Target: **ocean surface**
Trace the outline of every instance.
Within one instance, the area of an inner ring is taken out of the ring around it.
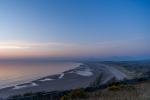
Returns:
[[[69,62],[39,62],[35,63],[37,62],[31,63],[22,63],[16,62],[14,63],[0,63],[0,88],[2,88],[12,86],[19,84],[20,84],[32,81],[33,80],[35,80],[49,75],[58,74],[67,70],[75,68],[79,66],[80,64],[81,63]]]

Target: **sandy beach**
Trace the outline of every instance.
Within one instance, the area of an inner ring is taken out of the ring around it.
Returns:
[[[74,69],[63,72],[59,74],[47,76],[37,80],[22,84],[6,88],[0,90],[0,97],[5,98],[6,98],[9,96],[10,96],[27,93],[30,92],[38,92],[43,91],[47,92],[54,91],[60,91],[73,89],[78,88],[84,88],[89,86],[100,74],[102,75],[101,80],[101,85],[111,82],[115,81],[119,81],[123,80],[127,78],[126,74],[125,74],[121,71],[112,66],[106,65],[108,64],[94,63],[84,63],[78,67]]]

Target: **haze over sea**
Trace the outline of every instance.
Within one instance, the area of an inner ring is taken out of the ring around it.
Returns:
[[[33,80],[41,78],[46,76],[55,74],[59,74],[64,71],[75,68],[75,67],[79,66],[79,63],[69,62],[38,62],[34,63],[28,62],[29,63],[23,62],[12,62],[10,63],[0,63],[0,88],[2,88],[15,85],[23,83],[29,82]]]

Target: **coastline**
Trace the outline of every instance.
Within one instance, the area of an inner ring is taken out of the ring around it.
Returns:
[[[50,76],[51,75],[47,75],[45,76],[35,76],[31,78],[25,80],[21,80],[8,83],[7,82],[7,86],[6,83],[3,87],[1,84],[0,90],[3,89],[15,86],[22,84],[32,83],[30,82],[40,79],[44,77]],[[69,69],[69,70],[74,69],[80,66],[81,65],[83,64],[78,62],[73,62],[75,63],[71,66],[73,67]],[[55,73],[58,74],[62,74],[60,73]],[[67,71],[68,69],[65,70]],[[63,70],[62,72],[64,72]],[[54,75],[53,73],[52,75]]]
[[[102,81],[100,84],[102,85],[110,82],[119,81],[126,79],[126,76],[121,72],[113,67],[104,64],[98,63],[83,63],[85,64],[81,64],[80,66],[73,69],[68,70],[59,74],[52,75],[37,79],[37,80],[32,81],[28,83],[20,84],[12,87],[8,87],[3,89],[0,89],[0,97],[5,98],[6,98],[10,96],[27,93],[30,92],[39,92],[43,91],[47,92],[52,91],[60,91],[73,89],[80,88],[85,88],[89,86],[100,74],[103,74],[101,79]],[[119,74],[114,74],[114,71],[118,73]],[[118,75],[122,77],[120,77],[118,79]],[[111,67],[111,70],[108,69]]]

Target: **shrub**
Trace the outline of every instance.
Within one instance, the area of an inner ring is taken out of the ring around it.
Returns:
[[[74,99],[79,98],[86,98],[87,96],[86,92],[85,91],[81,89],[76,89],[78,90],[73,90],[69,95],[70,97]]]
[[[115,83],[114,83],[109,86],[109,90],[114,91],[123,90],[121,89],[126,90],[135,90],[135,87],[131,85],[127,84]]]
[[[61,97],[60,100],[70,100],[69,96],[65,95]]]
[[[121,89],[122,88],[118,85],[113,85],[109,87],[109,90],[113,91],[117,91]]]
[[[61,97],[61,100],[65,100],[78,99],[83,99],[87,98],[87,96],[86,92],[82,89],[76,89],[78,90],[73,90],[69,93]]]

